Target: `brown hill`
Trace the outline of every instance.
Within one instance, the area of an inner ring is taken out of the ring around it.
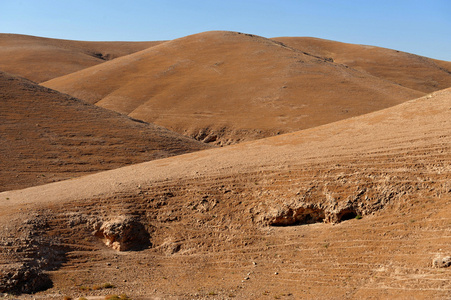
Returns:
[[[232,146],[163,159],[42,186],[0,193],[1,250],[0,263],[0,289],[48,288],[53,280],[53,287],[33,296],[39,299],[58,294],[74,297],[125,293],[136,299],[383,299],[445,299],[450,297],[451,283],[451,239],[449,232],[451,210],[451,88],[388,109],[303,131]],[[118,252],[108,247],[122,250],[135,249],[131,252]]]
[[[451,87],[451,62],[437,60],[395,50],[372,46],[343,43],[334,41],[308,37],[281,37],[272,39],[281,42],[285,45],[317,56],[331,59],[336,62],[387,80],[412,89],[428,93],[446,88]]]
[[[43,85],[80,98],[103,107],[123,113],[138,119],[154,123],[206,142],[225,144],[265,137],[312,127],[389,107],[425,94],[375,77],[368,74],[286,46],[272,40],[256,36],[232,32],[206,32],[166,42],[140,52],[45,82]]]
[[[120,114],[103,109],[33,83],[29,81],[0,72],[0,97],[1,101],[0,120],[0,191],[21,188],[70,178],[131,164],[208,148],[206,145],[154,125],[136,121]]]
[[[139,51],[161,43],[162,42],[94,42],[54,39],[23,35],[13,34],[0,34],[0,70],[21,76],[36,82],[41,82],[99,64],[112,59]]]

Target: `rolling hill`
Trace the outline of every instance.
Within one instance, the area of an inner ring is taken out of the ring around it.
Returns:
[[[208,148],[209,146],[175,133],[156,125],[144,123],[90,104],[38,85],[28,80],[0,72],[0,97],[1,101],[0,120],[0,191],[15,189],[66,179],[131,164]]]
[[[408,53],[395,50],[372,46],[343,43],[339,42],[315,38],[305,37],[281,37],[272,39],[281,42],[287,46],[321,57],[328,58],[340,64],[343,64],[377,77],[385,79],[405,87],[428,93],[447,88],[451,86],[451,62],[437,60]]]
[[[162,159],[99,173],[75,179],[21,190],[0,193],[1,250],[0,263],[0,291],[46,290],[33,295],[38,299],[57,294],[75,297],[126,293],[133,298],[193,299],[234,298],[242,299],[421,298],[442,299],[450,297],[451,273],[445,268],[451,264],[451,238],[449,231],[451,216],[451,89],[446,89],[384,110],[301,131],[241,144]],[[5,274],[17,274],[9,283]]]
[[[0,34],[0,70],[6,72],[20,76],[39,83],[57,77],[99,64],[112,59],[139,51],[161,43],[159,42],[94,42],[54,39],[23,35],[13,34]]]
[[[205,142],[225,145],[313,127],[382,109],[422,96],[424,92],[414,90],[344,65],[335,63],[329,59],[295,49],[269,39],[247,34],[220,31],[202,33],[166,42],[151,48],[45,82],[43,85],[74,96],[99,106],[126,114],[134,118],[154,123]]]

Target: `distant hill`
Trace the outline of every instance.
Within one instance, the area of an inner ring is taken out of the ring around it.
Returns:
[[[337,63],[346,65],[374,76],[388,80],[402,86],[427,93],[450,87],[451,87],[451,62],[437,60],[400,51],[372,46],[352,44],[345,43],[309,37],[281,37],[272,39],[281,42],[285,45],[317,56],[331,59]]]
[[[25,35],[11,34],[0,34],[0,70],[8,73],[15,74],[36,82],[40,82],[71,73],[115,58],[133,53],[142,50],[160,43],[161,42],[95,42],[77,41],[45,38]]]
[[[328,58],[305,52],[286,46],[279,42],[254,35],[222,31],[201,33],[166,42],[151,48],[42,83],[46,86],[135,118],[161,125],[175,131],[203,141],[223,145],[285,133],[313,127],[382,109],[422,96],[424,92],[415,90],[333,61]]]
[[[41,86],[24,79],[0,72],[0,97],[1,101],[0,120],[0,191],[15,189],[61,180],[136,163],[209,148],[209,146],[170,131],[158,126],[134,120],[120,114],[106,110]]]

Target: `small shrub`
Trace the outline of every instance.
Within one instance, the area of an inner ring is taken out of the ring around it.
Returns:
[[[362,219],[362,216],[361,215],[357,215],[356,214],[355,219],[358,219],[356,220]]]
[[[111,288],[115,288],[115,286],[110,283],[105,283],[102,287],[102,288],[107,289]]]
[[[108,289],[115,288],[115,286],[110,283],[106,283],[102,285],[94,285],[92,288],[92,290],[97,290]]]

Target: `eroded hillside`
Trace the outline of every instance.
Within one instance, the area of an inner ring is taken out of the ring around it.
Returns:
[[[34,287],[51,288],[32,296],[38,299],[56,295],[81,296],[125,293],[136,299],[193,299],[237,298],[241,299],[382,298],[428,298],[445,299],[450,296],[451,274],[447,260],[451,253],[451,185],[451,93],[449,89],[388,109],[307,130],[252,142],[144,163],[75,179],[22,190],[0,193],[2,227],[1,274],[21,274],[29,268],[33,276],[7,282],[4,275],[0,278],[1,288],[13,290],[32,282],[31,278],[42,279]],[[114,287],[105,288],[107,282]]]
[[[281,42],[287,46],[322,57],[328,58],[336,62],[393,82],[405,87],[428,93],[451,87],[451,62],[437,60],[408,53],[374,46],[350,44],[316,38],[302,37],[280,37],[272,39]]]
[[[159,126],[142,122],[95,106],[77,99],[43,87],[24,79],[0,72],[0,97],[1,101],[0,120],[0,191],[22,188],[71,178],[132,164],[209,148],[209,146],[170,131]]]
[[[389,107],[425,95],[423,93],[332,61],[328,58],[301,51],[266,38],[247,34],[220,31],[202,33],[166,42],[149,49],[48,81],[43,85],[77,97],[99,106],[120,112],[141,120],[154,123],[205,142],[224,145],[310,128]]]

